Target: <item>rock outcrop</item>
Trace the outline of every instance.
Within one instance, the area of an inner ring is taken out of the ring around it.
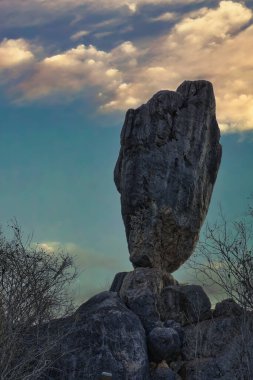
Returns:
[[[131,379],[136,380],[145,379],[149,380],[149,364],[145,332],[143,327],[138,317],[128,308],[124,304],[115,292],[105,291],[95,296],[79,307],[75,313],[70,317],[53,321],[46,325],[40,332],[36,331],[35,344],[42,346],[46,344],[45,339],[49,337],[54,342],[59,342],[55,345],[52,345],[52,352],[48,352],[49,356],[48,361],[53,363],[53,367],[48,370],[43,378],[49,380],[100,380],[101,373],[106,372],[112,374],[112,379],[119,380]]]
[[[207,81],[183,82],[176,92],[161,91],[145,104],[135,110],[128,110],[121,137],[121,150],[115,170],[115,181],[121,196],[122,214],[125,225],[131,261],[135,267],[133,271],[116,274],[109,291],[98,294],[82,305],[68,318],[51,321],[30,334],[27,344],[34,346],[35,352],[42,352],[42,359],[53,364],[37,379],[58,380],[244,380],[253,380],[253,315],[239,306],[231,299],[221,301],[213,310],[206,292],[198,285],[184,285],[177,282],[170,273],[176,269],[191,255],[208,208],[221,157],[221,147],[219,143],[219,130],[215,117],[215,102],[212,85]],[[47,344],[54,341],[49,350],[43,348]]]
[[[147,102],[135,110],[128,110],[121,134],[121,147],[114,173],[115,184],[121,195],[121,203],[122,215],[125,227],[131,261],[135,267],[151,267],[161,269],[171,273],[184,263],[191,254],[198,239],[200,229],[206,215],[221,159],[221,147],[219,143],[220,134],[215,115],[215,100],[212,86],[210,82],[201,80],[192,82],[186,81],[179,86],[176,92],[170,91],[160,91]]]
[[[198,322],[194,323],[184,319],[181,324],[172,319],[163,321],[161,314],[157,319],[153,327],[146,328],[150,310],[153,320],[152,309],[146,308],[146,319],[139,318],[136,308],[138,297],[132,307],[136,312],[127,307],[117,293],[108,291],[98,294],[79,307],[71,317],[51,321],[40,328],[27,342],[42,354],[42,360],[53,364],[36,379],[47,380],[99,380],[103,379],[122,380],[130,379],[135,380],[251,380],[253,376],[253,314],[244,311],[230,299],[224,301],[207,315],[199,315]],[[193,300],[195,287],[189,285],[188,298]],[[178,302],[178,308],[179,315],[183,314],[186,307]],[[164,288],[160,293],[156,292],[157,304],[162,296]],[[144,306],[142,295],[140,293],[141,314]],[[173,316],[168,308],[167,315],[172,318]]]
[[[164,276],[162,271],[154,268],[138,268],[126,274],[119,290],[118,293],[124,304],[136,314],[140,319],[147,333],[156,327],[169,327],[180,331],[180,325],[186,325],[212,318],[211,303],[207,295],[201,286],[197,285],[186,285],[178,284],[172,275]],[[218,303],[214,311],[214,316],[219,316],[218,311],[223,312],[223,310],[241,310],[238,305],[229,301]],[[116,274],[113,284],[118,276]],[[230,309],[227,303],[231,304]]]
[[[150,360],[156,363],[160,363],[164,360],[167,361],[171,361],[174,357],[177,358],[181,351],[181,347],[182,343],[180,339],[179,335],[176,330],[170,327],[155,327],[148,335],[148,342],[149,354]]]
[[[202,321],[196,324],[190,324],[184,328],[185,335],[185,339],[182,351],[182,358],[181,367],[178,371],[182,379],[191,380],[251,380],[253,377],[253,317],[252,313],[241,312],[241,315],[234,315],[232,309],[229,315],[226,307],[225,314],[205,321]]]
[[[119,294],[124,303],[139,317],[146,331],[149,331],[156,326],[160,319],[160,304],[159,306],[160,295],[165,286],[170,285],[174,285],[177,283],[169,273],[164,275],[161,270],[154,268],[136,268],[135,270],[128,273],[125,277],[119,290]],[[118,278],[116,274],[115,279]]]
[[[211,317],[211,303],[207,295],[204,291],[202,287],[198,285],[175,285],[166,287],[162,290],[159,303],[160,315],[162,320],[172,319],[178,322],[183,324],[194,323],[207,319]]]

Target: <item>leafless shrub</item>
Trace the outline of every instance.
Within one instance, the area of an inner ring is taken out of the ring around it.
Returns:
[[[49,354],[62,337],[58,336],[51,339],[49,335],[41,347],[34,345],[34,338],[41,330],[41,326],[54,318],[68,315],[72,310],[73,305],[66,288],[76,276],[76,271],[71,257],[63,252],[49,253],[44,250],[39,245],[35,247],[29,239],[24,245],[20,228],[15,221],[12,226],[13,238],[8,241],[0,231],[0,374],[1,380],[18,379],[22,380],[37,379],[42,372],[51,365]],[[33,339],[29,342],[32,333]]]
[[[234,358],[242,365],[238,369],[239,373],[236,378],[249,380],[253,378],[253,338],[253,250],[253,210],[250,206],[245,217],[233,222],[228,222],[220,209],[219,221],[211,226],[207,224],[204,236],[204,240],[199,243],[195,253],[189,263],[189,267],[194,270],[196,276],[205,287],[216,288],[224,298],[231,298],[239,304],[242,308],[242,314],[237,318],[238,324],[234,333],[238,336],[240,348],[237,349],[238,357]]]
[[[247,218],[229,223],[225,218],[221,211],[219,222],[211,226],[207,225],[204,235],[204,240],[199,243],[195,254],[189,263],[190,268],[195,270],[197,276],[205,285],[218,287],[223,294],[233,299],[247,310],[253,310],[253,224],[252,226],[253,213],[249,212]]]

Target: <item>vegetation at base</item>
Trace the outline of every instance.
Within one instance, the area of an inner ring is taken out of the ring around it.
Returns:
[[[19,226],[16,221],[10,226],[12,233],[12,239],[7,239],[0,231],[0,374],[1,380],[14,379],[24,380],[39,378],[40,374],[52,365],[48,354],[61,339],[60,335],[53,341],[49,338],[43,346],[36,349],[29,342],[31,335],[36,336],[42,325],[57,317],[68,316],[73,310],[73,302],[68,292],[69,286],[76,277],[77,273],[72,257],[68,253],[60,252],[46,252],[39,244],[35,246],[29,238],[25,243]]]

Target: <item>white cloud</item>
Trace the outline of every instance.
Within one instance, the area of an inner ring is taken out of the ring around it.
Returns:
[[[104,104],[108,103],[117,92],[123,82],[123,76],[129,67],[133,68],[137,65],[138,50],[130,41],[126,41],[109,52],[97,49],[92,45],[87,46],[83,45],[79,45],[75,48],[66,51],[62,53],[45,58],[41,61],[35,64],[33,68],[33,73],[27,80],[20,83],[17,88],[22,95],[23,100],[31,100],[38,99],[49,96],[53,94],[62,94],[68,96],[81,92],[88,92],[90,98],[96,95]],[[129,96],[126,105],[133,105],[133,97]]]
[[[6,69],[10,69],[18,66],[32,61],[34,57],[30,46],[25,40],[20,38],[15,40],[13,39],[4,39],[0,44],[0,70]]]
[[[178,22],[170,33],[158,39],[150,40],[149,47],[137,69],[128,70],[123,77],[126,84],[118,87],[114,98],[103,107],[104,110],[127,109],[127,99],[136,99],[135,106],[148,99],[152,94],[161,89],[174,89],[184,80],[206,79],[213,82],[217,101],[217,114],[221,127],[224,132],[253,129],[253,57],[250,53],[253,39],[253,26],[245,27],[252,18],[252,11],[242,4],[234,1],[222,1],[217,9],[204,8],[193,14],[191,18],[187,17]],[[137,53],[141,54],[140,48]]]
[[[71,285],[69,290],[73,297],[76,304],[78,305],[95,294],[104,290],[108,290],[112,282],[115,272],[119,272],[119,268],[122,268],[122,261],[119,257],[111,256],[110,255],[82,247],[72,242],[62,243],[58,241],[45,241],[38,243],[34,243],[33,246],[43,250],[49,254],[68,253],[73,259],[73,263],[77,270],[77,279]],[[96,278],[97,282],[94,282],[94,278]]]
[[[200,45],[213,43],[214,44],[220,42],[239,30],[242,26],[250,20],[252,16],[252,11],[244,6],[240,3],[232,1],[221,1],[218,9],[211,9],[205,8],[203,11],[197,12],[195,18],[188,17],[176,25],[173,33],[170,37],[170,42],[173,43],[173,41],[178,44],[182,41],[192,45],[196,44]]]
[[[160,5],[190,4],[192,3],[196,4],[201,3],[205,0],[102,0],[100,1],[88,0],[20,0],[0,0],[1,27],[6,26],[9,28],[11,26],[33,26],[42,24],[46,24],[50,20],[54,20],[58,18],[71,15],[78,19],[79,19],[81,13],[87,12],[96,13],[116,11],[122,12],[123,11],[130,16],[134,14],[144,6],[149,5],[153,7]]]
[[[164,21],[162,22],[170,21],[174,20],[177,16],[177,14],[173,12],[166,12],[156,17],[150,18],[150,21],[153,22],[157,22]]]
[[[75,33],[72,35],[71,35],[70,39],[74,41],[76,41],[82,38],[83,37],[87,36],[89,33],[89,31],[84,30],[80,30],[82,31],[79,31]]]
[[[34,247],[41,249],[46,252],[50,254],[55,253],[57,253],[60,249],[60,243],[58,242],[53,241],[51,242],[46,242],[34,244]]]
[[[67,253],[72,256],[77,265],[83,269],[84,267],[92,269],[93,268],[97,268],[114,270],[118,268],[120,262],[117,258],[111,257],[107,255],[84,248],[72,242],[62,243],[58,241],[46,241],[42,242],[33,244],[33,247],[36,247],[50,254],[57,254],[62,252]]]
[[[37,64],[34,68],[34,73],[27,81],[20,84],[19,89],[23,92],[25,99],[36,99],[50,95],[53,93],[65,93],[69,95],[82,91],[89,91],[95,89],[103,88],[108,93],[112,92],[121,82],[121,72],[111,64],[111,54],[97,49],[93,46],[78,45],[77,47],[69,50],[60,54],[48,57]]]
[[[72,96],[81,92],[89,94],[89,98],[95,97],[100,109],[105,112],[120,110],[126,111],[128,107],[135,107],[144,102],[156,92],[162,89],[174,89],[184,80],[207,79],[214,83],[217,102],[217,116],[223,131],[246,130],[253,129],[253,57],[250,53],[252,49],[253,33],[253,26],[247,26],[252,18],[252,11],[240,2],[227,0],[221,1],[218,7],[212,10],[206,7],[194,12],[178,21],[170,32],[158,38],[151,37],[135,44],[127,40],[109,51],[100,50],[93,46],[80,45],[61,53],[49,56],[33,64],[33,73],[17,86],[23,99],[30,100],[39,99],[54,94],[68,96]],[[28,42],[22,41],[28,60],[30,51]]]
[[[38,0],[35,3],[34,0],[22,0],[22,4],[19,0],[1,0],[1,6],[0,8],[5,9],[15,8],[18,5],[20,5],[20,10],[29,8],[33,7],[37,7],[37,9],[41,9],[58,10],[75,8],[84,5],[88,5],[94,9],[109,9],[109,10],[127,7],[130,11],[135,12],[137,8],[145,5],[151,5],[155,6],[161,4],[181,4],[202,3],[204,0],[104,0],[99,2],[95,2],[94,0]]]

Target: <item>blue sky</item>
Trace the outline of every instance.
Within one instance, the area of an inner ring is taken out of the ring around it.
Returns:
[[[217,117],[222,133],[223,158],[207,219],[212,222],[218,216],[218,203],[222,204],[225,213],[230,218],[240,217],[244,212],[253,190],[253,57],[251,53],[253,37],[252,1],[235,1],[147,0],[107,0],[96,2],[89,0],[23,0],[3,0],[0,4],[0,152],[1,224],[5,227],[13,217],[17,218],[25,234],[33,233],[35,242],[42,244],[49,251],[61,247],[75,255],[81,274],[78,285],[78,298],[82,300],[109,285],[115,273],[131,269],[120,211],[120,199],[113,182],[113,171],[119,149],[119,137],[126,110],[147,101],[152,94],[161,89],[174,89],[185,79],[207,79],[213,81],[217,103]],[[175,276],[183,282],[186,278],[185,269],[181,268]]]

